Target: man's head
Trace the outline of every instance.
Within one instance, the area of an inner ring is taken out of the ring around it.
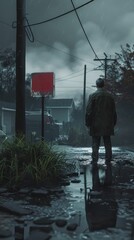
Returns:
[[[96,80],[96,84],[97,88],[101,88],[104,87],[104,80],[101,78],[100,78]]]

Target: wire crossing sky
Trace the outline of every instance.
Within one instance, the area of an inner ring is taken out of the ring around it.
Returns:
[[[115,58],[115,52],[120,53],[121,45],[125,47],[126,43],[131,45],[134,44],[134,29],[133,25],[134,19],[134,0],[96,0],[92,1],[84,0],[73,0],[73,7],[71,0],[26,0],[26,18],[28,21],[26,24],[26,28],[27,34],[31,42],[27,38],[26,51],[26,73],[53,71],[55,74],[56,97],[76,97],[81,95],[83,91],[83,85],[84,65],[87,64],[87,87],[88,91],[94,91],[93,85],[95,85],[96,78],[104,74],[104,70],[97,70],[101,62],[95,62],[96,55],[100,59],[104,59],[104,52],[107,54],[108,58]],[[0,45],[0,50],[3,51],[4,49],[11,48],[15,49],[16,35],[16,29],[12,27],[12,22],[16,22],[16,0],[1,0],[0,15],[0,28],[1,32]]]

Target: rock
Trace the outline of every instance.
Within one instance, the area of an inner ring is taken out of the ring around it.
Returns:
[[[38,240],[36,239],[43,240],[47,240],[51,239],[51,235],[40,230],[41,229],[37,229],[30,232],[30,238],[29,236],[28,240]]]
[[[23,215],[32,214],[33,212],[32,210],[28,209],[26,209],[22,207],[18,204],[12,201],[7,201],[9,202],[1,203],[0,204],[0,210],[4,211],[18,215]]]
[[[24,188],[20,189],[18,193],[21,194],[28,194],[32,191],[31,190],[27,188]]]
[[[4,227],[0,226],[0,238],[2,238],[2,239],[7,237],[11,237],[12,236],[12,232],[8,229]]]
[[[69,186],[70,185],[70,181],[66,180],[67,181],[62,181],[59,183],[63,186]]]
[[[25,220],[23,219],[18,218],[14,220],[19,224],[24,224],[25,222]]]
[[[39,189],[35,190],[31,192],[31,196],[38,197],[46,197],[47,194],[48,196],[48,191],[45,189],[42,190],[42,189],[37,190]]]
[[[56,221],[55,219],[55,224],[59,227],[63,227],[67,224],[67,220],[63,219],[57,219]]]
[[[1,186],[0,190],[0,194],[3,193],[7,192],[7,189],[6,188],[2,188]]]
[[[52,188],[49,190],[51,194],[56,194],[56,193],[60,194],[64,193],[64,190],[61,188]]]
[[[71,182],[74,183],[80,183],[82,181],[79,179],[72,179]]]
[[[71,223],[73,224],[69,224],[67,227],[67,230],[71,231],[75,231],[78,226],[78,224],[76,223]]]
[[[53,228],[50,226],[31,226],[30,228],[30,232],[37,230],[40,230],[46,233],[49,233],[53,231]]]
[[[55,222],[55,220],[49,217],[42,217],[44,218],[40,218],[33,221],[35,223],[33,224],[44,225],[49,225]]]

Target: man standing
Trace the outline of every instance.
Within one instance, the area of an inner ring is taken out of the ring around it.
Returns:
[[[98,156],[99,148],[100,146],[101,136],[103,139],[105,150],[105,162],[108,169],[107,173],[105,177],[105,184],[109,186],[112,182],[111,162],[112,158],[112,156],[111,135],[114,135],[114,127],[116,123],[117,119],[115,104],[114,100],[111,94],[107,92],[104,88],[104,79],[100,78],[96,80],[96,85],[97,89],[93,94],[89,95],[89,97],[86,109],[85,122],[86,126],[89,128],[90,132],[90,136],[92,136],[92,163],[93,169],[97,168]]]

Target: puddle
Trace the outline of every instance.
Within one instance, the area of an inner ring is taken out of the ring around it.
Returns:
[[[34,219],[46,216],[50,216],[55,218],[66,219],[69,224],[77,224],[77,227],[75,231],[68,231],[66,227],[61,228],[57,227],[55,223],[52,224],[53,229],[52,240],[69,239],[90,239],[94,240],[101,239],[124,239],[131,240],[133,239],[134,215],[134,202],[133,198],[134,194],[134,167],[129,164],[125,164],[125,160],[132,160],[134,157],[134,153],[117,148],[113,148],[113,152],[114,160],[112,164],[113,177],[116,183],[111,187],[102,189],[98,192],[92,192],[92,176],[90,163],[91,159],[91,148],[75,148],[63,146],[57,146],[54,148],[58,151],[65,151],[70,162],[71,163],[76,163],[76,169],[78,172],[78,176],[72,177],[69,180],[80,180],[79,182],[71,181],[71,185],[62,187],[65,190],[58,193],[54,192],[44,197],[32,197],[28,194],[11,195],[8,200],[13,199],[25,207],[33,210],[33,214],[20,217],[19,218],[11,214],[10,215],[2,213],[0,217],[0,224],[4,222],[8,226],[22,222],[25,224],[25,239],[30,240],[28,237],[29,231],[29,227],[32,226]],[[103,146],[100,150],[99,169],[99,177],[103,183],[103,180],[105,175],[104,152]],[[87,192],[85,192],[85,177],[86,175],[86,182]],[[45,239],[41,232],[41,236],[40,240]],[[120,161],[124,161],[124,164],[120,164]],[[86,170],[85,175],[84,174],[84,169]],[[39,233],[37,230],[37,236]]]

